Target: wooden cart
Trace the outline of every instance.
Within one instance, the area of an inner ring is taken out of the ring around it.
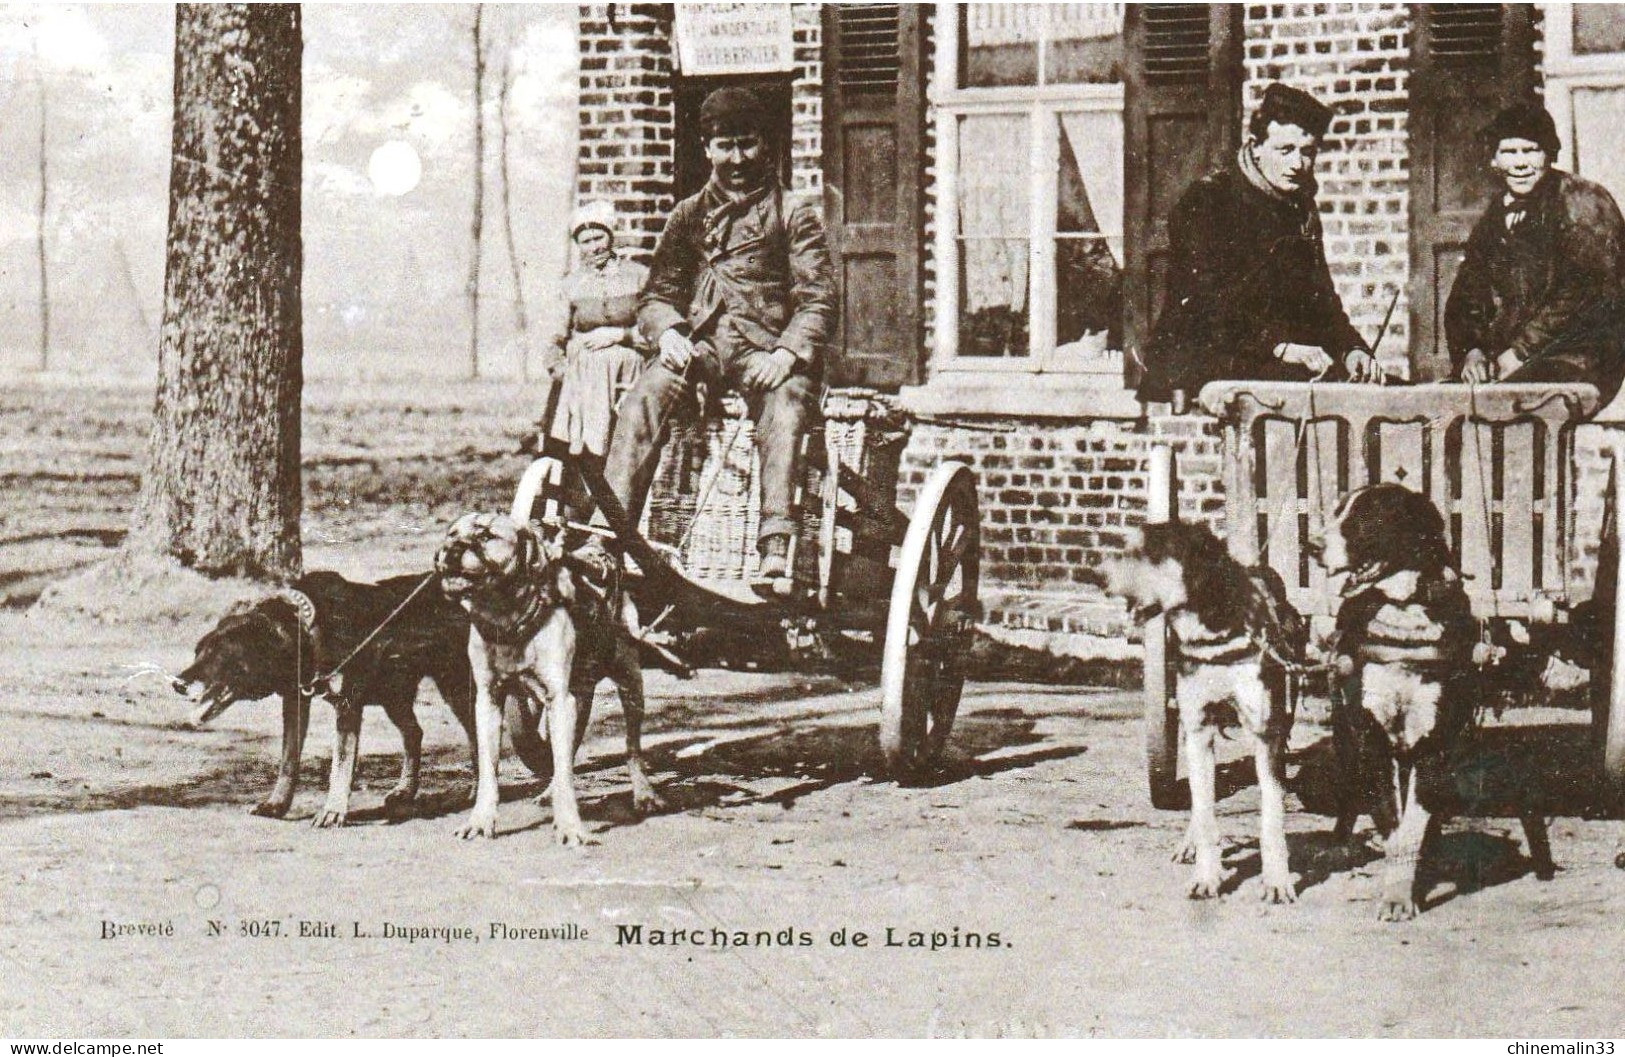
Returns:
[[[1574,578],[1575,425],[1598,409],[1598,392],[1590,385],[1462,385],[1370,386],[1230,381],[1209,384],[1200,395],[1202,407],[1222,422],[1226,536],[1231,554],[1244,564],[1267,563],[1281,575],[1293,605],[1313,623],[1334,619],[1339,592],[1304,547],[1346,493],[1367,483],[1394,482],[1427,495],[1443,514],[1476,617],[1492,625],[1565,623],[1592,594]],[[1595,582],[1596,612],[1606,624],[1606,655],[1592,675],[1598,772],[1612,797],[1625,791],[1625,646],[1620,642],[1617,505],[1618,453],[1605,498],[1604,546]],[[1179,807],[1177,711],[1172,707],[1175,672],[1167,662],[1167,630],[1160,620],[1146,627],[1145,708],[1150,799],[1159,807]],[[1176,513],[1177,473],[1170,449],[1159,444],[1152,449],[1151,520],[1166,519]]]
[[[821,428],[809,433],[804,452],[807,471],[799,497],[801,531],[790,545],[795,588],[785,597],[758,598],[746,589],[743,575],[721,576],[689,548],[658,550],[627,517],[601,475],[587,459],[572,462],[626,553],[642,573],[628,582],[644,622],[691,629],[726,629],[764,637],[780,633],[781,626],[816,624],[820,633],[858,632],[881,645],[879,739],[890,774],[903,783],[927,779],[950,734],[961,695],[971,631],[979,614],[979,517],[976,481],[968,466],[944,461],[929,475],[915,498],[912,514],[896,509],[890,489],[876,486]],[[559,517],[566,456],[544,455],[526,469],[511,511],[516,519]],[[723,468],[714,465],[684,487],[691,518],[695,498],[703,507]],[[754,530],[740,514],[737,537],[754,541]],[[722,451],[736,448],[731,436]]]

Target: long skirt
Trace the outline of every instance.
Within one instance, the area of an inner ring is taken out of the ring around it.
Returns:
[[[643,370],[645,359],[635,350],[624,345],[593,351],[575,350],[568,355],[551,436],[566,443],[573,454],[589,453],[602,458],[606,454],[615,419],[615,408],[626,392],[630,390]]]

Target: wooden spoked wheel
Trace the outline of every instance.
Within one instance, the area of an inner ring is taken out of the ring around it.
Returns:
[[[904,539],[892,589],[882,663],[881,744],[890,774],[901,783],[918,782],[927,776],[949,737],[962,693],[971,630],[978,615],[979,511],[975,476],[963,463],[946,462],[936,468],[920,493]]]
[[[1593,734],[1602,787],[1600,791],[1603,804],[1615,812],[1625,808],[1625,651],[1622,647],[1621,604],[1625,602],[1625,576],[1621,576],[1620,489],[1625,452],[1615,451],[1605,495],[1604,527],[1595,582],[1591,634],[1601,641],[1592,676]]]

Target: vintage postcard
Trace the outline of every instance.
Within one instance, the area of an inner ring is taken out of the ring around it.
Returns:
[[[703,1037],[1470,1038],[1572,1040],[1568,1053],[1612,1054],[1625,984],[1616,949],[1625,912],[1625,688],[1617,521],[1625,345],[1625,8],[1598,4],[329,4],[0,6],[0,739],[0,840],[10,881],[0,905],[0,1035],[12,1039]]]

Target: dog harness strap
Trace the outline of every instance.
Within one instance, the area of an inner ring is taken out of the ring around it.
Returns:
[[[1235,663],[1254,656],[1257,652],[1250,636],[1243,632],[1237,634],[1211,639],[1201,639],[1189,641],[1179,640],[1177,644],[1178,653],[1185,660],[1203,664],[1222,664]]]
[[[316,629],[316,608],[311,598],[305,593],[292,588],[283,588],[272,596],[282,600],[294,608],[301,628],[309,635],[314,637]]]

